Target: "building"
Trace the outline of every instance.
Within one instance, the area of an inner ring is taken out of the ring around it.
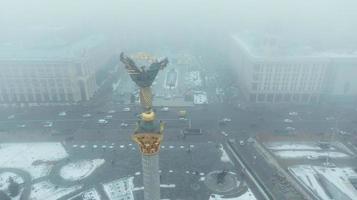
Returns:
[[[46,105],[66,105],[88,100],[93,96],[97,88],[95,77],[95,73],[97,69],[108,57],[102,53],[103,38],[98,37],[90,37],[71,43],[67,43],[63,42],[49,45],[35,46],[28,46],[24,47],[18,44],[0,44],[0,106],[23,106]]]
[[[357,81],[353,76],[357,71],[357,52],[348,54],[324,52],[316,51],[312,48],[308,46],[301,46],[288,40],[271,36],[264,36],[251,33],[245,33],[232,36],[232,40],[231,57],[233,65],[238,77],[238,83],[243,94],[246,100],[253,103],[286,103],[309,104],[319,103],[324,100],[356,101],[357,93]]]

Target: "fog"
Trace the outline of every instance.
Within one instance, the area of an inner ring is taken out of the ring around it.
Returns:
[[[66,200],[144,199],[149,200],[171,199],[202,200],[345,199],[357,199],[357,0],[0,0],[0,200]]]
[[[161,0],[146,1],[132,0],[118,0],[96,1],[79,0],[75,1],[67,0],[56,1],[26,0],[18,1],[2,0],[0,4],[0,41],[7,42],[24,38],[31,40],[46,36],[51,37],[58,36],[72,38],[81,35],[101,33],[107,35],[111,40],[116,41],[122,46],[133,47],[168,46],[182,48],[191,47],[198,43],[206,44],[211,40],[221,41],[229,34],[245,30],[269,33],[277,33],[285,35],[293,40],[301,41],[327,43],[333,46],[357,46],[357,2],[353,0],[319,0],[313,1],[271,0],[264,1],[256,0],[224,0],[220,1],[208,0],[173,0],[169,1]]]

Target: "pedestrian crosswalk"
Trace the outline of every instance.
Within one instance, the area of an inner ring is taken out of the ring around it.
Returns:
[[[109,145],[103,144],[89,144],[85,143],[87,144],[73,144],[69,146],[73,149],[85,149],[89,148],[96,149],[100,148],[103,149],[117,149],[115,148],[124,149],[130,149],[135,150],[136,148],[136,144],[135,147],[132,143],[124,144],[117,144],[113,143]],[[191,150],[196,146],[192,144],[187,144],[185,145],[168,145],[170,146],[161,145],[161,149],[164,150],[172,150],[174,149],[189,150],[187,149]]]

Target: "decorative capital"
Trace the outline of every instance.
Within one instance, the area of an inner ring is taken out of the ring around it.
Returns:
[[[162,134],[150,133],[137,133],[132,136],[134,141],[138,144],[143,155],[154,155],[159,152],[160,148],[160,146],[163,136]]]

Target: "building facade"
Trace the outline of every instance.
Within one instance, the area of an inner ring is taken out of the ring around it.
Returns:
[[[253,48],[245,41],[239,37],[233,35],[232,40],[233,47],[231,52],[232,64],[238,77],[238,84],[246,100],[252,103],[286,103],[309,104],[315,104],[327,99],[341,99],[355,101],[357,94],[357,80],[353,78],[353,74],[357,74],[357,56],[343,56],[319,55],[289,54],[274,42],[268,40],[263,42],[258,48]]]
[[[2,53],[0,50],[0,105],[5,107],[14,106],[58,105],[67,105],[89,100],[93,95],[97,88],[95,77],[95,73],[99,64],[95,59],[100,60],[104,59],[99,57],[92,54],[92,50],[96,49],[96,45],[86,45],[77,43],[62,47],[56,47],[46,51],[42,49],[38,50],[19,49],[3,48]]]

